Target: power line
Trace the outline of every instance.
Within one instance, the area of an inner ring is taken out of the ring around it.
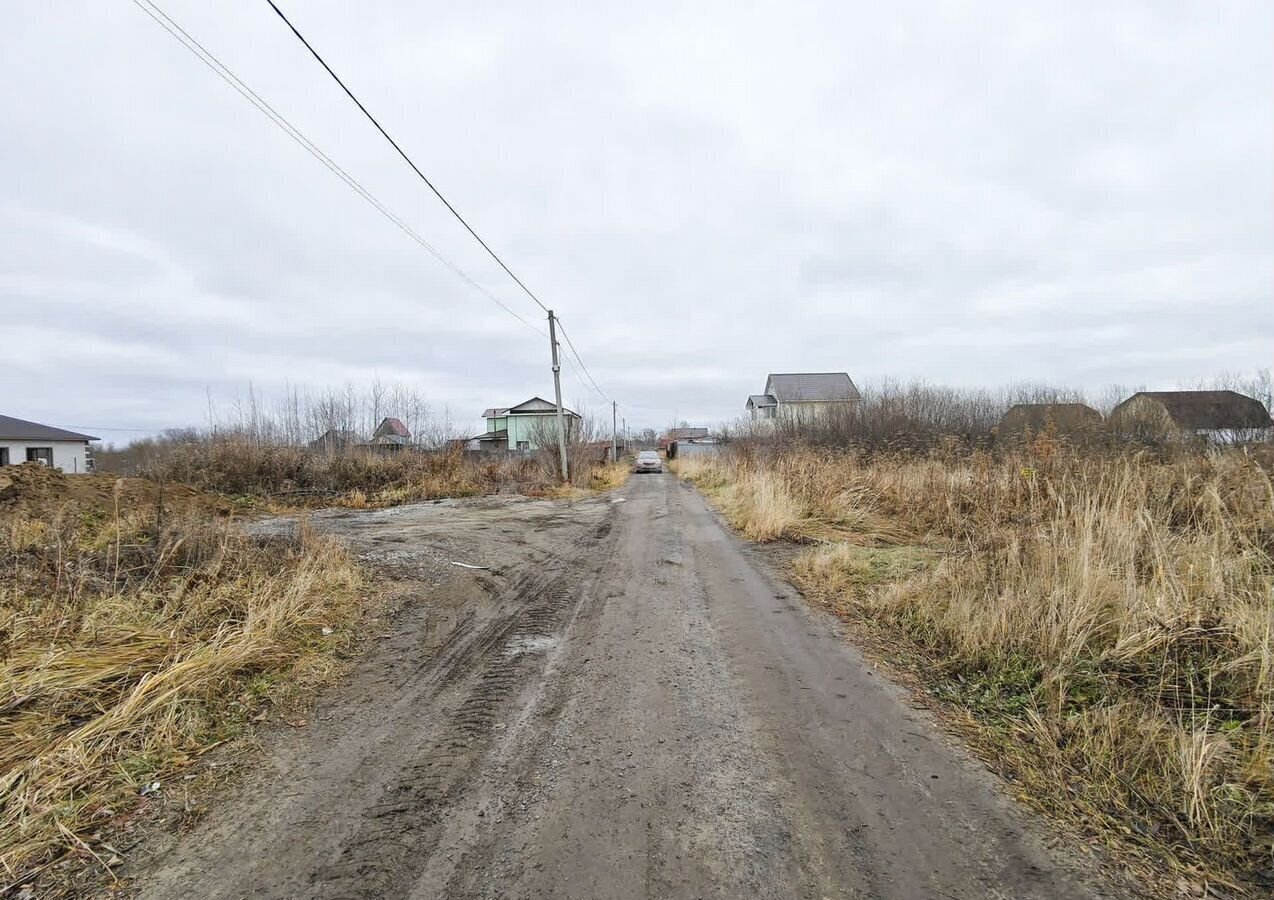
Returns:
[[[211,70],[246,99],[273,123],[390,221],[471,287],[538,334],[546,336],[545,332],[520,315],[453,263],[389,209],[355,178],[334,161],[295,126],[151,0],[132,0],[133,3]]]
[[[546,312],[548,308],[521,280],[503,261],[478,234],[416,165],[400,146],[379,123],[308,41],[290,21],[273,0],[266,0],[272,9],[364,114],[418,176],[483,248],[517,284],[522,290]]]

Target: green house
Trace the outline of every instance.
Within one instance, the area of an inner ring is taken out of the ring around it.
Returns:
[[[486,421],[487,432],[469,440],[468,445],[470,449],[492,452],[509,451],[529,451],[537,449],[545,443],[554,443],[557,439],[556,405],[537,396],[515,406],[506,408],[489,408],[482,413]],[[576,413],[564,407],[562,411],[566,425],[568,440],[578,433],[578,424],[582,418]]]

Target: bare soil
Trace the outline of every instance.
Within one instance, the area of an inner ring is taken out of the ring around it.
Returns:
[[[162,506],[166,513],[196,509],[227,516],[233,507],[227,499],[178,483],[159,484],[145,479],[97,473],[67,474],[37,462],[0,468],[0,514],[26,511],[37,512],[71,504],[83,510],[107,512],[118,506],[119,510],[158,509]]]
[[[312,524],[346,537],[363,558],[398,581],[409,597],[342,685],[321,699],[309,725],[272,733],[261,768],[188,832],[150,842],[150,858],[130,860],[125,872],[144,898],[534,898],[1058,898],[1122,897],[1128,891],[1027,819],[983,766],[947,744],[930,718],[850,646],[833,616],[811,608],[723,527],[696,492],[667,476],[639,476],[612,494],[575,502],[494,498],[316,515]]]

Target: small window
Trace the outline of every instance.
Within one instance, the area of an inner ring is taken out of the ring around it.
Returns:
[[[10,463],[9,447],[0,447],[0,466],[7,465]]]
[[[39,462],[51,467],[53,464],[53,451],[51,447],[28,447],[26,450],[26,460],[29,462]]]
[[[516,446],[518,450],[529,450],[529,441],[518,441]]]

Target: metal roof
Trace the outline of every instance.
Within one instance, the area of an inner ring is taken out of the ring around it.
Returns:
[[[381,437],[393,435],[405,438],[410,438],[410,432],[401,420],[395,417],[385,417],[372,435],[375,437]]]
[[[1138,392],[1115,407],[1112,416],[1121,412],[1136,400],[1143,397],[1161,405],[1175,424],[1181,428],[1197,430],[1260,429],[1272,427],[1270,414],[1259,400],[1230,390],[1212,391],[1150,391]]]
[[[773,396],[763,394],[761,395],[749,395],[748,402],[749,406],[758,408],[765,407],[776,406],[777,402]]]
[[[483,411],[482,418],[495,418],[502,417],[512,414],[522,414],[551,413],[556,411],[555,404],[542,398],[535,396],[515,406],[506,408],[490,408]],[[563,406],[562,411],[564,415],[576,418],[581,418],[578,414]]]
[[[96,436],[88,435],[7,416],[0,415],[0,439],[18,440],[87,441],[100,440]]]
[[[846,372],[838,373],[789,373],[769,374],[767,381],[767,394],[774,397],[778,402],[829,402],[859,400],[861,395]]]

